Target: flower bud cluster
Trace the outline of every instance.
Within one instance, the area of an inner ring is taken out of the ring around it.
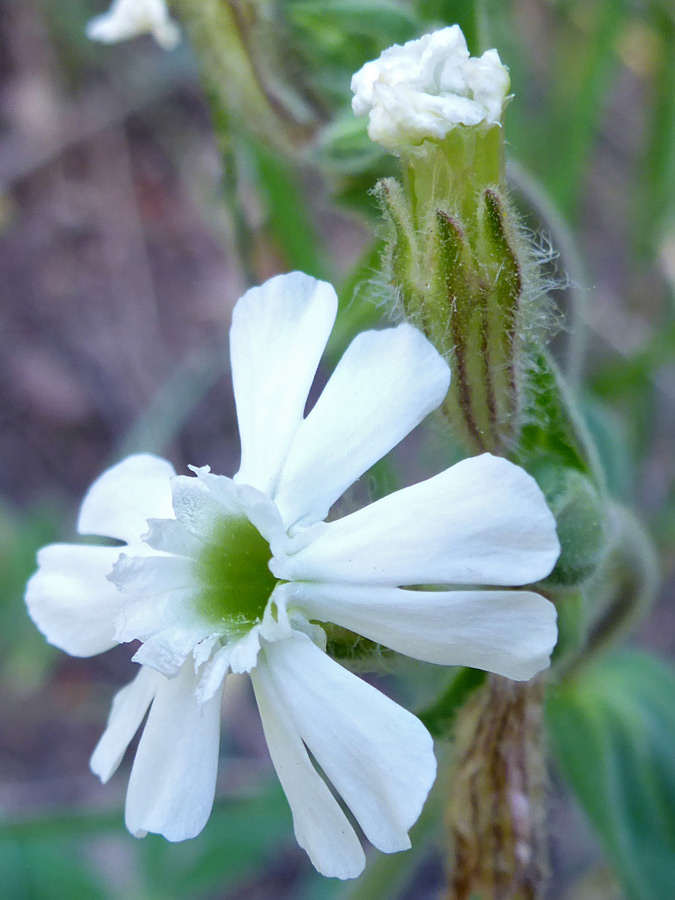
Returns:
[[[454,435],[469,453],[489,452],[512,457],[537,476],[556,514],[563,551],[558,566],[547,582],[554,591],[570,592],[590,580],[604,556],[606,545],[603,480],[588,434],[544,349],[549,314],[539,255],[525,236],[505,191],[502,115],[509,88],[508,74],[494,49],[477,58],[470,57],[462,33],[456,25],[384,52],[380,58],[367,64],[353,77],[354,111],[369,116],[369,135],[401,159],[403,180],[383,179],[375,190],[391,233],[385,262],[386,278],[394,286],[405,316],[421,328],[452,365],[453,377],[443,408]]]

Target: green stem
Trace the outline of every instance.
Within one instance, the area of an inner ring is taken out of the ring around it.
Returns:
[[[214,128],[222,162],[222,196],[230,216],[239,264],[247,286],[251,286],[258,281],[255,262],[255,234],[248,222],[239,189],[239,169],[236,151],[227,117],[214,97],[212,104]]]

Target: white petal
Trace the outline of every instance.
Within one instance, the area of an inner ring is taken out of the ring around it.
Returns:
[[[269,666],[263,661],[252,671],[251,676],[263,727],[271,758],[292,811],[295,835],[298,843],[308,854],[315,868],[324,876],[345,879],[358,877],[365,865],[365,855],[354,830],[327,786],[312,764],[298,732],[288,715]]]
[[[201,641],[216,632],[217,628],[200,616],[195,601],[199,588],[193,569],[193,561],[185,557],[170,556],[156,557],[131,557],[121,554],[110,577],[127,599],[115,621],[115,636],[120,643],[139,639],[144,642],[133,658],[136,662],[153,667],[168,677],[175,677],[185,659]]]
[[[180,556],[133,556],[117,551],[117,560],[109,578],[122,592],[136,596],[155,596],[180,589],[195,588],[197,581],[193,559]]]
[[[443,401],[449,385],[451,371],[433,346],[418,330],[406,323],[394,329],[365,332],[357,336],[345,353],[313,409],[300,426],[282,469],[274,498],[288,527],[300,519],[304,525],[324,519],[332,505],[352,483],[396,445]]]
[[[90,767],[103,783],[107,782],[117,769],[129,744],[139,727],[159,687],[166,680],[159,674],[148,667],[141,667],[135,679],[116,693],[113,700],[107,726],[94,751],[90,763]]]
[[[114,622],[127,598],[107,579],[119,554],[119,548],[61,544],[53,544],[41,549],[37,554],[38,570],[27,583],[26,600],[30,616],[49,642],[74,656],[91,656],[108,650],[117,643],[114,634]]]
[[[106,471],[92,484],[83,500],[77,525],[79,533],[115,538],[129,543],[138,541],[141,535],[147,531],[147,519],[152,518],[173,518],[170,479],[175,473],[173,466],[167,461],[149,454],[137,454],[127,458]]]
[[[271,642],[285,639],[291,636],[293,630],[287,610],[287,599],[292,593],[292,584],[277,584],[268,600],[260,627],[260,636],[266,641]]]
[[[170,18],[168,9],[164,0],[113,0],[108,12],[96,17],[87,23],[86,32],[88,38],[108,44],[127,40],[146,33],[151,33],[161,47],[166,50],[172,50],[180,40],[180,30],[177,24]]]
[[[287,534],[277,506],[261,492],[250,485],[240,484],[237,488],[237,495],[241,503],[246,516],[264,538],[268,541],[272,552],[285,553],[288,542]]]
[[[211,657],[215,646],[219,639],[217,635],[212,635],[200,642],[193,650],[193,659],[196,673]]]
[[[274,484],[296,430],[302,420],[306,399],[337,312],[337,298],[331,286],[298,272],[272,278],[261,286],[248,291],[234,308],[230,338],[232,372],[242,451],[241,466],[236,481],[252,485],[268,495]]]
[[[342,797],[371,843],[384,852],[395,852],[410,847],[408,831],[418,818],[435,777],[436,765],[431,737],[417,718],[331,659],[302,634],[295,634],[293,638],[268,645],[264,650],[271,677],[304,742],[327,777]]]
[[[389,585],[448,584],[523,585],[547,577],[560,553],[555,521],[536,482],[524,470],[503,459],[487,454],[464,460],[431,479],[392,494],[340,520],[316,527],[318,537],[286,561],[284,575],[275,560],[276,574],[286,580],[311,580]]]
[[[198,644],[210,635],[210,627],[196,623],[168,625],[163,623],[158,633],[147,638],[133,656],[131,660],[144,666],[150,667],[168,678],[175,678],[187,658]]]
[[[189,469],[195,474],[198,481],[211,493],[233,514],[239,513],[241,505],[238,498],[238,489],[231,478],[225,476],[212,473],[209,466],[198,467],[188,466]],[[194,483],[192,479],[189,480]]]
[[[178,624],[188,626],[201,620],[195,611],[194,599],[198,589],[190,572],[191,561],[181,557],[128,557],[122,553],[109,579],[119,587],[125,601],[115,621],[115,636],[120,643],[135,640],[147,641],[163,629]]]
[[[177,519],[148,519],[148,532],[143,537],[144,543],[154,550],[175,555],[196,558],[203,548],[202,543],[189,533]]]
[[[255,667],[260,649],[260,626],[255,626],[243,637],[228,646],[229,654],[230,658],[229,665],[232,671],[236,674],[248,673]]]
[[[199,703],[203,703],[211,699],[219,688],[223,685],[224,680],[229,670],[229,666],[231,653],[230,647],[226,646],[216,651],[211,658],[204,666],[199,676],[200,678],[196,692],[196,696]]]
[[[241,505],[236,496],[235,488],[231,480],[221,476],[223,487],[229,486],[229,497],[222,492],[218,494],[211,490],[204,479],[187,476],[177,476],[172,479],[171,485],[173,498],[173,508],[176,518],[190,535],[202,542],[208,541],[214,530],[226,516],[241,515]]]
[[[309,583],[294,585],[294,600],[309,618],[339,625],[410,657],[437,664],[471,666],[517,680],[527,680],[549,665],[551,652],[557,640],[555,605],[536,593],[524,591],[413,591],[394,588]]]
[[[202,830],[210,814],[215,792],[220,734],[220,708],[222,692],[217,692],[212,699],[200,706],[195,695],[198,679],[189,660],[178,676],[163,683],[156,696],[140,741],[131,773],[127,796],[125,820],[128,830],[139,838],[149,832],[161,834],[169,841],[180,841],[194,837]]]

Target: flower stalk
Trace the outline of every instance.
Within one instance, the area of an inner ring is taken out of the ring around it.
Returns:
[[[544,821],[546,782],[543,741],[544,678],[540,677],[527,683],[519,684],[491,675],[484,687],[475,692],[460,713],[456,727],[455,766],[447,809],[448,826],[454,849],[450,872],[447,900],[537,900],[543,896],[547,875],[547,854]]]
[[[180,18],[196,56],[212,110],[223,110],[241,126],[261,137],[281,154],[287,156],[310,137],[322,116],[316,100],[286,77],[282,61],[289,51],[284,45],[283,35],[270,4],[261,0],[172,0],[172,7]]]
[[[471,60],[452,29],[391,50],[356,74],[355,112],[370,115],[369,134],[401,158],[402,179],[383,179],[375,189],[391,236],[383,266],[406,318],[418,325],[452,366],[451,386],[442,407],[454,435],[470,454],[488,451],[518,460],[542,479],[546,496],[557,514],[563,554],[550,580],[550,589],[562,604],[579,595],[578,587],[593,575],[605,554],[604,481],[593,448],[570,397],[544,349],[547,318],[539,260],[523,234],[505,191],[503,114],[509,82],[495,50]],[[455,765],[446,812],[450,843],[449,900],[541,900],[548,872],[545,821],[546,766],[542,735],[544,679],[518,685],[493,675],[469,693],[441,732],[454,737]],[[566,621],[580,613],[578,605],[566,607]],[[447,56],[440,62],[433,51],[444,44]],[[472,67],[481,65],[481,78],[475,81]],[[432,708],[432,720],[437,723],[439,710]],[[390,63],[394,58],[401,63],[397,71]]]

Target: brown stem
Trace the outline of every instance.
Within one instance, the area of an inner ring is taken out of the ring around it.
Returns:
[[[452,851],[447,900],[539,900],[543,897],[547,874],[547,857],[544,830],[544,804],[546,781],[542,731],[544,684],[542,677],[527,683],[517,683],[492,675],[461,712],[457,725],[455,769],[447,811]]]

